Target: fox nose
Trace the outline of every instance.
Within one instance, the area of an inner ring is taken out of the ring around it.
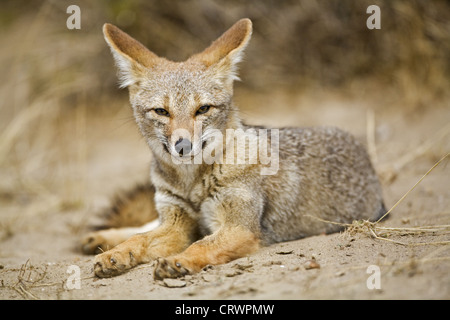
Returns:
[[[190,153],[192,149],[192,144],[189,139],[184,138],[180,138],[175,144],[175,149],[181,157],[186,155]]]

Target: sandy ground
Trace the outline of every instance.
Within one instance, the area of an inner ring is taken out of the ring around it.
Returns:
[[[450,299],[450,187],[450,171],[448,158],[432,171],[393,211],[389,219],[380,223],[377,227],[397,227],[403,229],[384,236],[389,240],[374,239],[368,231],[317,236],[270,246],[250,256],[173,281],[154,281],[152,264],[140,266],[118,277],[106,279],[96,278],[93,273],[93,257],[83,255],[79,248],[79,239],[88,231],[88,226],[98,221],[97,213],[106,206],[115,191],[129,187],[146,178],[149,153],[130,118],[131,113],[124,99],[122,109],[116,113],[87,117],[81,141],[68,145],[63,167],[56,166],[54,170],[64,170],[65,182],[61,182],[61,194],[77,194],[63,199],[54,193],[41,191],[38,196],[17,193],[12,197],[3,189],[0,199],[0,299]],[[243,116],[250,122],[283,126],[336,125],[353,133],[364,142],[368,140],[377,170],[382,177],[386,205],[390,208],[450,149],[449,121],[450,117],[449,103],[423,107],[406,108],[394,102],[381,106],[360,97],[346,97],[318,92],[308,97],[281,93],[269,96],[257,93],[250,97],[238,91],[235,103],[241,107]],[[412,232],[407,228],[437,226],[434,231]],[[69,122],[62,132],[63,139],[74,133]],[[81,160],[70,162],[72,146]],[[369,142],[373,134],[375,145]]]

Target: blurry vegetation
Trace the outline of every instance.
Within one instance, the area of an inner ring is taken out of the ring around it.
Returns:
[[[113,60],[100,32],[104,22],[114,23],[147,46],[157,54],[179,62],[204,48],[237,20],[248,16],[254,23],[253,37],[247,50],[245,60],[241,65],[241,88],[257,91],[285,90],[292,93],[301,93],[311,88],[323,88],[370,91],[374,87],[405,102],[407,108],[424,107],[429,102],[444,98],[450,85],[450,2],[437,0],[310,0],[230,1],[207,0],[161,1],[157,0],[107,1],[12,0],[3,2],[0,14],[0,57],[2,84],[0,88],[0,169],[0,192],[22,186],[41,192],[45,186],[34,183],[40,179],[58,179],[60,170],[72,175],[71,179],[82,179],[89,139],[86,135],[86,112],[117,112],[117,101],[127,101],[127,90],[117,90]],[[66,25],[66,9],[71,3],[81,7],[81,30],[67,30]],[[367,6],[377,4],[381,9],[381,30],[367,30]],[[67,163],[75,163],[74,168],[68,170]],[[66,192],[73,195],[72,184]],[[78,198],[67,201],[77,203]]]
[[[27,52],[15,52],[7,45],[2,47],[13,56],[26,55],[40,64],[46,62],[39,60],[39,53],[47,48],[46,57],[51,59],[58,54],[60,64],[54,66],[58,77],[68,78],[79,76],[70,72],[72,67],[83,75],[88,69],[92,84],[90,89],[97,94],[98,85],[103,90],[114,92],[115,88],[109,85],[116,80],[110,71],[112,60],[101,38],[101,27],[104,22],[109,22],[117,25],[143,43],[156,53],[173,60],[180,61],[201,50],[237,20],[243,17],[250,17],[254,24],[254,33],[242,67],[243,86],[261,89],[274,86],[296,90],[308,85],[337,87],[372,78],[387,86],[394,86],[399,90],[410,91],[410,85],[424,87],[436,94],[441,94],[448,88],[450,71],[450,2],[438,0],[325,0],[243,1],[195,0],[173,1],[141,0],[116,1],[7,1],[3,3],[0,23],[4,32],[12,32],[19,28],[40,38],[20,36],[14,40],[31,49]],[[80,5],[82,16],[82,29],[78,31],[66,30],[65,23],[67,16],[65,10],[70,3]],[[367,6],[377,4],[381,9],[381,30],[370,30],[366,28]],[[42,87],[50,83],[46,77],[54,78],[55,74],[36,70],[28,70],[35,84]],[[33,41],[34,45],[23,43]]]
[[[242,16],[251,18],[254,24],[254,34],[247,52],[247,58],[242,67],[243,85],[264,90],[274,86],[295,90],[307,86],[341,86],[372,77],[384,85],[393,86],[404,93],[418,86],[439,95],[448,88],[450,71],[450,5],[448,1],[411,0],[395,1],[354,0],[284,1],[201,1],[190,0],[186,1],[131,1],[124,5],[122,1],[115,1],[109,8],[108,18],[138,39],[157,53],[174,60],[183,60],[193,53],[201,50]],[[370,30],[366,28],[367,6],[377,4],[381,9],[382,30]]]

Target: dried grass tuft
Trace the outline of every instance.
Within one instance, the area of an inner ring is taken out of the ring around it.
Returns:
[[[8,288],[15,290],[17,292],[25,299],[39,300],[40,299],[29,290],[37,287],[50,286],[61,284],[59,283],[39,283],[46,277],[47,271],[47,266],[44,270],[40,270],[31,265],[29,258],[20,268],[17,277],[17,281],[14,285],[6,286],[2,283],[2,286]]]

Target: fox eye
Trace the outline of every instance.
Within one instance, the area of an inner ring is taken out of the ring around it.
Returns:
[[[154,111],[157,115],[169,117],[170,115],[168,111],[162,108],[158,108],[154,109]]]
[[[212,107],[209,105],[204,105],[202,106],[197,110],[196,115],[204,114],[209,111],[209,109]]]

